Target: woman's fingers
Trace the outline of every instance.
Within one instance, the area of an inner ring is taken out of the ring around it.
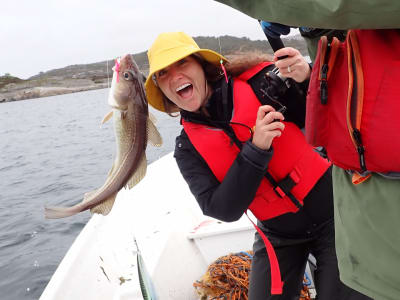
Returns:
[[[309,78],[311,71],[309,65],[305,59],[298,50],[290,47],[279,49],[279,50],[275,52],[274,57],[274,61],[275,65],[279,70],[282,76],[293,79],[297,82],[302,82],[308,78]],[[278,57],[282,56],[287,54],[288,58],[278,60]]]
[[[271,131],[270,134],[272,138],[271,140],[271,144],[272,144],[272,140],[277,137],[280,137],[282,133],[282,131],[280,130],[273,130],[275,131]]]
[[[252,143],[259,148],[264,150],[268,150],[270,147],[274,138],[281,136],[282,132],[284,128],[284,124],[280,122],[274,122],[274,123],[264,126],[259,127],[261,126],[256,127],[255,131],[253,136]]]
[[[275,120],[284,120],[284,117],[282,113],[275,111],[275,110],[272,106],[268,105],[262,105],[264,106],[260,106],[257,113],[257,118],[256,122],[259,121],[261,121],[266,124],[273,122]]]
[[[296,70],[304,63],[303,58],[301,55],[297,55],[299,56],[289,57],[285,59],[279,60],[275,62],[275,66],[278,68],[281,73],[283,73],[291,71],[292,72]]]
[[[267,125],[262,128],[261,129],[261,130],[268,131],[272,131],[276,130],[283,131],[285,127],[284,123],[280,122],[273,122]]]
[[[296,55],[300,53],[297,49],[290,47],[285,47],[278,50],[274,53],[274,61],[277,61],[278,59],[278,57],[287,56],[291,57]]]
[[[284,119],[282,113],[276,111],[273,107],[268,105],[260,106],[260,107],[257,113],[257,116],[255,129],[252,142],[261,149],[267,150],[269,149],[274,138],[280,136],[282,130],[284,130],[285,125],[280,121]]]
[[[268,105],[263,105],[261,106],[260,106],[257,112],[257,120],[263,120],[267,113],[268,114],[270,112],[276,111],[275,110],[272,106]]]
[[[266,114],[262,121],[263,121],[264,124],[269,124],[275,121],[283,121],[284,119],[284,117],[282,113],[275,111],[274,112],[270,112]]]
[[[282,70],[290,66],[293,66],[300,63],[302,57],[300,56],[293,56],[295,57],[290,57],[280,60],[279,60],[275,62],[275,66],[279,68],[281,70],[282,68]]]
[[[284,117],[282,113],[275,111],[274,107],[267,105],[263,105],[265,106],[260,106],[260,107],[257,114],[256,125],[264,125],[269,124],[277,120],[281,120],[280,121],[284,120]]]

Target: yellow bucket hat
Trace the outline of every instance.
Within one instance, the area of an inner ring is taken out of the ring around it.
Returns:
[[[146,93],[148,101],[155,109],[165,112],[165,108],[162,100],[163,96],[161,90],[156,85],[152,78],[155,73],[184,58],[192,54],[197,53],[201,55],[206,61],[215,65],[219,65],[220,60],[227,61],[227,59],[218,53],[208,49],[200,49],[196,42],[188,35],[183,32],[169,32],[160,34],[147,52],[150,69],[145,85]]]

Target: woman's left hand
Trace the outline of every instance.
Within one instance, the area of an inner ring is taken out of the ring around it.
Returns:
[[[278,68],[281,75],[287,78],[291,78],[297,82],[300,83],[304,81],[310,77],[311,70],[309,65],[305,59],[297,49],[290,47],[286,47],[278,50],[274,53],[274,62],[276,67]],[[287,58],[278,60],[278,57],[282,56],[288,56]]]
[[[284,121],[284,117],[282,113],[276,111],[272,106],[268,105],[263,105],[259,107],[257,112],[256,123],[254,127],[254,134],[252,139],[252,143],[260,149],[265,150],[269,150],[271,146],[273,139],[277,137],[281,136],[283,130],[284,130],[285,125],[280,121]]]

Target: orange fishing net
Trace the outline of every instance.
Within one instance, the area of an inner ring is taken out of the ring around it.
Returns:
[[[226,255],[219,258],[209,266],[206,272],[201,279],[197,281],[193,284],[201,300],[248,300],[248,295],[249,275],[252,256],[252,252],[241,252],[239,253]],[[303,285],[303,289],[301,292],[300,300],[311,300],[310,294],[306,285]]]

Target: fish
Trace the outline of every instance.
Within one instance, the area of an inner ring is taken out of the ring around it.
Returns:
[[[149,113],[148,104],[144,87],[144,83],[146,78],[140,71],[132,55],[128,54],[117,58],[113,70],[112,82],[108,98],[108,105],[113,109],[103,119],[101,123],[103,124],[112,118],[114,122],[114,130],[117,148],[113,164],[103,185],[99,188],[84,195],[83,200],[79,203],[70,207],[45,207],[45,217],[49,219],[68,217],[89,209],[92,213],[96,213],[106,215],[111,211],[117,194],[123,187],[130,189],[143,179],[146,173],[147,167],[147,162],[145,150],[148,142],[154,146],[160,147],[162,144],[162,138],[155,124],[155,118]]]

